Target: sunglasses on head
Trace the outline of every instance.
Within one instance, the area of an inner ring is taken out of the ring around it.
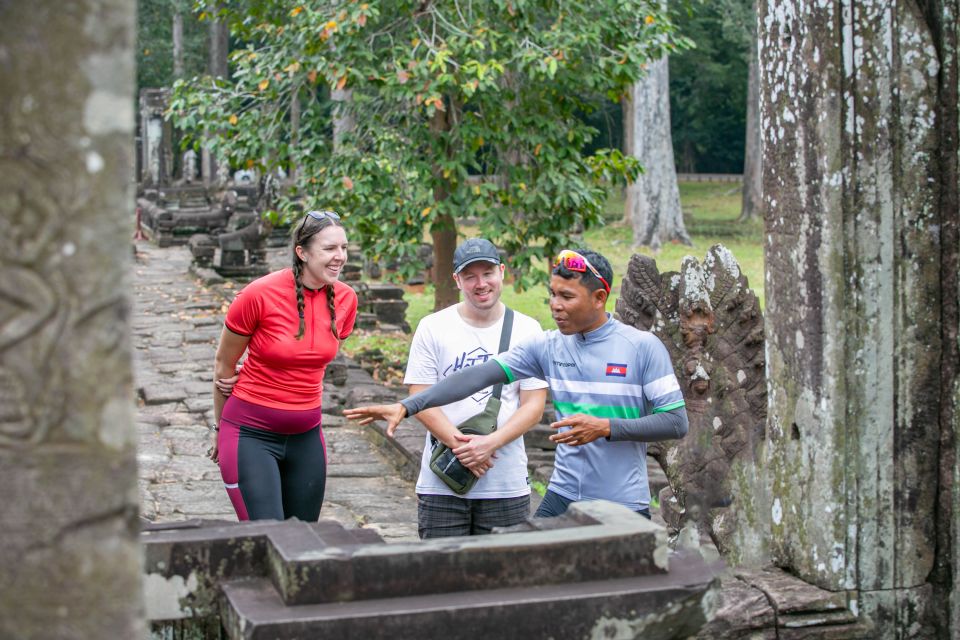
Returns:
[[[307,211],[306,215],[317,220],[323,220],[324,218],[328,218],[339,221],[341,218],[336,212],[325,210],[322,211],[318,210]]]
[[[585,273],[588,269],[604,286],[607,293],[610,294],[610,286],[593,265],[583,255],[571,250],[563,250],[557,255],[552,268],[562,265],[568,270],[581,273]]]

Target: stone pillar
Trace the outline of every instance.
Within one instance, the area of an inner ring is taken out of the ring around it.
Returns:
[[[140,186],[154,186],[168,184],[172,181],[172,129],[170,123],[163,118],[168,105],[169,89],[142,89],[139,97],[141,145],[141,171],[139,178]]]
[[[123,0],[90,0],[82,2],[0,2],[0,487],[4,488],[0,516],[0,637],[22,639],[144,638],[138,533],[135,440],[127,295],[133,225],[133,167],[135,3]]]
[[[875,622],[879,638],[907,637],[919,628],[946,638],[959,631],[946,629],[950,583],[949,567],[956,549],[955,504],[941,480],[955,473],[956,303],[957,208],[956,131],[956,0],[926,2],[767,0],[760,5],[761,130],[764,137],[763,182],[767,236],[766,328],[769,395],[768,448],[770,552],[775,562],[820,587],[848,591],[852,606]]]

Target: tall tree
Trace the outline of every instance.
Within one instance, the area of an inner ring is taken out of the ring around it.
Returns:
[[[207,73],[215,80],[225,80],[229,74],[228,58],[229,54],[229,26],[226,16],[226,9],[219,1],[209,2],[203,16],[208,20],[208,54]],[[204,184],[208,186],[219,184],[218,172],[218,163],[209,143],[209,138],[216,135],[207,129],[206,133],[207,143],[201,147],[201,168]]]
[[[625,151],[639,160],[644,170],[626,189],[625,216],[632,224],[634,246],[647,246],[657,251],[663,242],[679,242],[688,245],[692,244],[683,222],[671,134],[668,60],[665,56],[649,64],[646,77],[632,86],[624,106]]]
[[[0,257],[0,484],[5,490],[0,516],[0,637],[26,639],[144,638],[148,634],[143,620],[141,551],[138,547],[136,432],[134,426],[127,274],[129,270],[132,199],[135,5],[114,0],[89,0],[85,2],[0,2]]]
[[[348,224],[373,259],[400,260],[403,276],[422,269],[415,256],[426,226],[434,237],[435,264],[448,264],[459,220],[468,217],[479,220],[480,230],[509,252],[521,285],[530,283],[529,267],[567,242],[572,227],[599,223],[609,179],[633,175],[636,165],[614,150],[583,151],[597,132],[579,118],[584,111],[623,94],[640,73],[641,65],[683,45],[658,3],[647,0],[607,0],[559,5],[549,0],[475,2],[404,0],[357,2],[322,0],[291,7],[286,2],[252,1],[236,4],[228,15],[237,38],[250,44],[233,56],[234,72],[232,82],[181,84],[172,105],[179,126],[223,131],[213,145],[234,163],[260,163],[266,146],[283,150],[274,157],[295,158],[301,169],[297,193],[311,205],[338,207],[349,216]],[[338,104],[353,116],[354,125],[337,146],[330,144],[331,115],[329,105],[312,98],[302,107],[300,145],[290,150],[286,109],[275,110],[268,121],[259,103],[278,100],[294,82],[352,90],[352,100]],[[438,287],[436,305],[448,305],[455,290]]]
[[[172,28],[173,78],[178,79],[183,78],[184,72],[183,32],[183,14],[179,6],[173,5]]]
[[[746,221],[753,220],[759,217],[762,205],[762,149],[761,144],[762,138],[760,129],[759,108],[760,97],[759,92],[759,59],[756,44],[750,49],[746,117],[746,130],[743,181],[742,207],[739,221]]]
[[[758,31],[759,0],[754,0],[752,14],[735,13],[735,9],[743,7],[742,0],[722,0],[733,5],[731,13],[737,32],[749,34],[748,70],[748,82],[746,112],[746,127],[742,203],[740,221],[749,221],[760,217],[762,203],[762,155],[759,113],[760,97],[759,88],[760,76],[757,35]]]

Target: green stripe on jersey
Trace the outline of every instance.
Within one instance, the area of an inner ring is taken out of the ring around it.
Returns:
[[[496,358],[493,359],[498,363],[505,373],[507,377],[507,384],[513,383],[516,379],[516,378],[510,369],[507,365]]]
[[[654,409],[653,413],[667,412],[668,411],[685,406],[685,402],[682,400],[660,407]]]
[[[626,407],[595,405],[573,403],[553,402],[555,410],[567,416],[579,413],[601,418],[620,418],[633,419],[642,417],[642,409],[638,407]]]

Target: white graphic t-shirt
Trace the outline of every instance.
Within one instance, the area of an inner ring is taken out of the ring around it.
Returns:
[[[464,368],[485,363],[498,352],[503,318],[491,327],[477,328],[466,323],[457,312],[457,304],[427,316],[420,321],[411,345],[404,384],[432,385]],[[491,468],[464,497],[473,499],[517,497],[530,494],[527,476],[527,458],[522,438],[517,438],[499,450]],[[483,411],[494,388],[489,387],[463,400],[440,407],[455,426]],[[501,393],[501,407],[498,418],[498,428],[504,424],[519,406],[519,389],[527,390],[545,388],[548,383],[534,378],[528,378],[504,386]],[[430,433],[427,432],[420,473],[416,487],[417,493],[435,495],[456,495],[429,468],[431,449]],[[530,317],[515,311],[510,347],[542,333],[540,324]]]

